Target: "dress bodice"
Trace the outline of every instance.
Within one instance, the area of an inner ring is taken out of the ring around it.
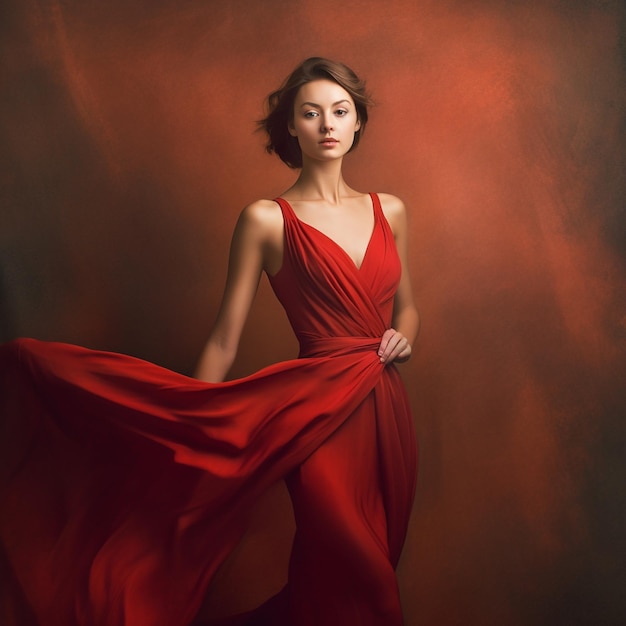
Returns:
[[[300,220],[286,200],[277,198],[284,217],[285,243],[282,267],[270,280],[273,290],[284,308],[300,344],[302,356],[309,354],[311,342],[332,337],[379,338],[390,325],[393,308],[393,299],[400,279],[401,267],[392,231],[384,215],[377,194],[370,194],[374,215],[374,226],[361,266],[357,267],[352,259],[336,242],[316,228]]]

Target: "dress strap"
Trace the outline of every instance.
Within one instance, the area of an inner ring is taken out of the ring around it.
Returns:
[[[381,203],[377,193],[373,192],[369,192],[370,197],[371,197],[374,210],[374,212],[377,218],[380,218],[381,215],[383,215]]]
[[[278,197],[273,200],[280,206],[285,222],[288,219],[292,221],[296,221],[297,219],[290,204],[284,199],[280,197]]]

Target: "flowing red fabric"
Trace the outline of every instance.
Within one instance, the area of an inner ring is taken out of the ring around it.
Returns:
[[[251,624],[396,626],[402,621],[394,570],[405,536],[415,486],[416,442],[406,394],[395,366],[382,366],[375,350],[389,323],[401,269],[393,238],[376,195],[372,194],[375,225],[361,268],[332,240],[298,219],[287,202],[278,198],[284,216],[285,248],[282,270],[269,279],[301,343],[299,359],[273,365],[245,378],[218,384],[204,383],[130,356],[23,338],[0,347],[1,396],[0,525],[1,623],[10,626],[184,626],[192,623],[213,575],[244,533],[248,514],[257,497],[275,481],[285,478],[293,501],[297,526],[286,589],[275,598],[240,621]]]

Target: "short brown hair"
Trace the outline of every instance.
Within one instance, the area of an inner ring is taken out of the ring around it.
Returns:
[[[299,89],[307,83],[321,79],[328,79],[337,83],[349,93],[354,102],[360,126],[355,133],[353,143],[350,150],[355,149],[368,121],[368,109],[373,103],[365,88],[365,82],[357,76],[355,72],[342,63],[319,57],[311,57],[302,62],[288,77],[280,88],[270,94],[267,99],[269,114],[258,122],[259,128],[267,133],[268,137],[266,148],[267,153],[276,153],[282,161],[292,168],[302,168],[302,153],[297,138],[288,133],[288,125],[293,119],[294,102]]]

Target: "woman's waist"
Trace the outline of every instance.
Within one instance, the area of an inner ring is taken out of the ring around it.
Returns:
[[[380,343],[380,337],[364,336],[322,336],[310,335],[306,333],[302,333],[298,335],[300,347],[300,358],[306,358],[332,356],[339,356],[347,354],[370,351],[376,351]]]

